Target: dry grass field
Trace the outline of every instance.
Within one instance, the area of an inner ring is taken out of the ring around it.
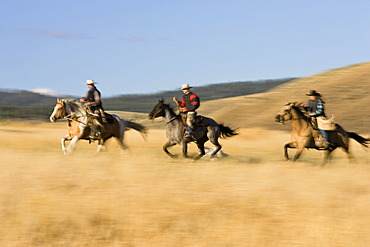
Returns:
[[[282,146],[289,138],[289,132],[250,128],[241,129],[239,136],[222,141],[224,151],[231,156],[213,161],[205,159],[195,163],[181,158],[172,160],[162,152],[161,147],[165,140],[164,128],[150,130],[146,143],[140,135],[132,130],[127,133],[126,141],[131,150],[121,155],[114,140],[109,141],[105,153],[96,154],[96,145],[81,141],[72,155],[62,156],[59,139],[66,133],[65,123],[39,123],[33,124],[5,122],[0,124],[0,226],[0,246],[16,247],[21,246],[113,246],[138,247],[179,246],[183,247],[198,246],[226,247],[253,246],[304,246],[311,247],[334,246],[370,246],[370,178],[369,153],[362,150],[359,144],[352,142],[352,149],[358,163],[348,163],[343,151],[334,151],[333,161],[325,167],[320,167],[321,154],[317,151],[306,151],[300,162],[288,163],[283,161]],[[196,151],[193,143],[189,152],[195,155]],[[179,147],[172,147],[173,153],[180,153]]]

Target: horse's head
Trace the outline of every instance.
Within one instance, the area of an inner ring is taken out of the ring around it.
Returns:
[[[158,117],[165,117],[165,111],[166,107],[170,107],[166,104],[165,104],[163,99],[161,99],[154,107],[152,110],[149,114],[149,119],[154,119]]]
[[[275,117],[275,120],[276,122],[284,124],[285,122],[293,119],[294,118],[293,115],[292,110],[301,106],[301,103],[293,102],[288,102],[283,106]]]
[[[57,102],[52,113],[49,118],[51,122],[55,122],[58,120],[56,119],[61,119],[67,116],[66,105],[64,100],[62,99],[57,99]]]

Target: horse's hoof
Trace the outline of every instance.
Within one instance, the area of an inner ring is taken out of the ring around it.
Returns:
[[[197,156],[192,160],[196,161],[200,160],[203,156],[204,155],[199,155],[201,156]]]

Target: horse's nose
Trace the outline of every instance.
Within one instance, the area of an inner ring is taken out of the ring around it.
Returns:
[[[49,118],[51,122],[55,122],[55,117],[51,117]]]
[[[277,122],[281,122],[281,114],[280,116],[279,114],[275,116],[275,121]]]

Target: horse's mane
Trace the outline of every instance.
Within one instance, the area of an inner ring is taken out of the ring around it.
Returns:
[[[169,110],[171,110],[169,111],[177,117],[180,117],[180,115],[175,113],[175,110],[168,104],[163,103],[164,106]]]
[[[307,118],[306,113],[305,115],[306,111],[302,106],[302,102],[290,102],[286,103],[287,106],[291,106],[292,109],[296,110],[296,112],[301,116],[299,117],[306,118]]]
[[[69,105],[73,107],[74,108],[78,109],[80,112],[84,113],[85,111],[85,109],[82,103],[76,99],[72,98],[69,98],[65,99],[60,99],[60,101],[64,102],[64,103]]]

